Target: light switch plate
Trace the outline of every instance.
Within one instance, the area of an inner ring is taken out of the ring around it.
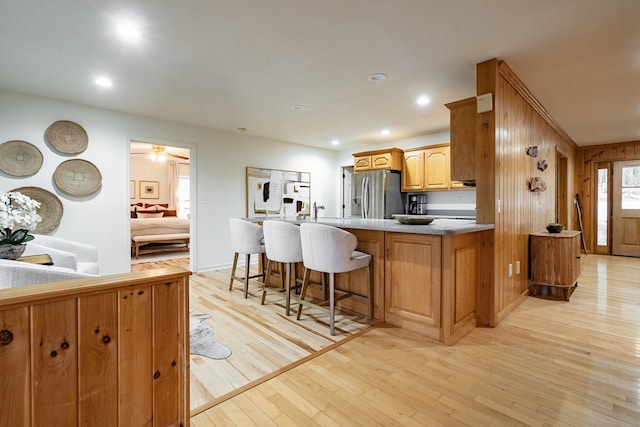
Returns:
[[[493,110],[492,93],[488,93],[486,94],[480,95],[476,97],[477,101],[477,113],[481,113],[488,112]]]

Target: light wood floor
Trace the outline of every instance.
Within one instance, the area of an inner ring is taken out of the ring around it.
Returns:
[[[530,297],[496,328],[478,328],[453,347],[392,327],[378,327],[273,378],[243,392],[192,418],[192,426],[272,426],[277,425],[384,426],[502,426],[636,426],[640,425],[640,259],[588,255],[582,257],[582,272],[578,288],[568,302]]]
[[[191,382],[190,403],[192,414],[201,412],[243,390],[277,375],[319,353],[330,349],[338,343],[353,337],[369,328],[374,322],[368,322],[365,316],[336,312],[336,336],[329,335],[328,314],[327,308],[307,304],[300,321],[296,320],[297,303],[293,297],[291,316],[285,316],[284,294],[276,291],[268,292],[264,306],[260,304],[262,292],[257,280],[250,280],[249,298],[244,298],[242,282],[234,281],[234,291],[229,292],[230,269],[201,273],[190,276],[190,310],[195,314],[208,314],[212,317],[204,321],[212,328],[216,340],[232,349],[232,354],[228,359],[218,360],[191,354]],[[189,270],[189,259],[172,260],[132,265],[132,272],[166,266],[179,266]],[[237,274],[244,275],[240,266]],[[254,266],[251,274],[256,274]]]

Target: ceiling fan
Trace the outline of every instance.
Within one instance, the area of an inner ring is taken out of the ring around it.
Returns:
[[[157,145],[143,144],[146,145],[150,145],[152,151],[146,150],[141,152],[136,150],[132,150],[131,154],[142,155],[147,155],[154,161],[161,162],[165,161],[169,158],[174,158],[184,160],[189,160],[189,157],[167,151],[166,147],[161,145]],[[141,148],[139,144],[137,148]]]

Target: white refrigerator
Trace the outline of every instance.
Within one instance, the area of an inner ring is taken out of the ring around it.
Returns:
[[[402,198],[400,172],[387,170],[377,170],[379,171],[357,172],[353,174],[351,184],[351,218],[376,219],[391,219],[393,214],[404,214],[404,204]]]

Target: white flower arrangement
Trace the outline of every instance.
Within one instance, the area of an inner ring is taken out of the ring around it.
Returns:
[[[40,207],[40,203],[19,192],[0,192],[0,247],[15,245],[27,242],[35,238],[27,232],[33,230],[42,219],[36,210]],[[22,227],[14,231],[11,231],[17,227]]]

